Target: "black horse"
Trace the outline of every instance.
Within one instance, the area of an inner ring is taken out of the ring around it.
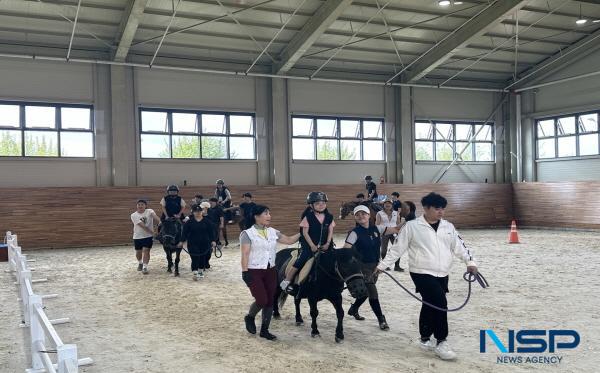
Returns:
[[[183,232],[181,220],[175,217],[168,217],[159,225],[158,234],[158,240],[163,246],[168,264],[167,272],[172,273],[174,268],[174,276],[179,276],[179,269],[180,255],[183,247],[179,244],[182,242],[182,232]],[[173,264],[173,253],[176,252],[175,260]]]
[[[367,296],[367,291],[364,279],[358,262],[353,256],[351,250],[341,249],[329,249],[316,255],[315,261],[309,277],[300,287],[295,297],[296,325],[304,324],[299,307],[301,299],[308,299],[312,321],[311,326],[311,337],[321,336],[316,323],[318,313],[317,302],[327,299],[335,308],[337,319],[337,325],[335,335],[335,341],[339,343],[344,339],[343,326],[344,311],[342,307],[342,298],[341,294],[346,284],[351,295],[355,298]],[[276,258],[276,266],[278,270],[280,282],[284,277],[284,272],[293,250],[298,250],[293,248],[288,248],[278,252]],[[284,300],[286,295],[278,286],[275,298],[273,315],[276,319],[280,318],[278,302],[281,296]]]

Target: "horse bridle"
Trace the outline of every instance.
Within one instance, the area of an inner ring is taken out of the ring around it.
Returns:
[[[339,278],[336,278],[323,269],[318,261],[317,262],[318,256],[324,251],[318,251],[315,255],[315,262],[318,268],[324,273],[331,278],[335,280],[341,280],[342,282],[347,284],[350,280],[357,278],[361,278],[364,279],[364,276],[362,272],[356,273],[351,275],[347,277],[344,277],[339,270],[338,265],[338,263],[337,258],[335,261],[334,270],[338,277]]]

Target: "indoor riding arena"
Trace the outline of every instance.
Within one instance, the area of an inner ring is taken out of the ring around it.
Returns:
[[[597,372],[600,360],[598,275],[600,263],[600,0],[0,0],[0,372],[118,373],[125,372],[409,372],[413,373],[506,372]]]

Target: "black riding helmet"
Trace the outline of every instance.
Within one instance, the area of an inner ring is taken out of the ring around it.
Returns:
[[[216,184],[224,185],[224,180],[222,179],[218,179],[216,182]]]
[[[172,191],[179,192],[179,187],[177,185],[171,184],[173,185],[169,185],[167,189],[167,193]]]
[[[320,201],[324,202],[328,202],[328,200],[327,195],[323,192],[317,191],[313,191],[315,192],[310,192],[307,196],[307,204],[312,204]]]
[[[370,181],[374,180],[372,178],[372,176],[368,175],[366,176],[365,176],[364,180],[366,181]]]

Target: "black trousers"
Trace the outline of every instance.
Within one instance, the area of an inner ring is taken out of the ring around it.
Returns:
[[[420,274],[411,272],[410,275],[416,287],[417,292],[421,294],[423,300],[441,308],[447,308],[447,303],[446,294],[448,291],[448,276],[444,277],[437,277],[426,274]],[[419,331],[422,339],[429,339],[432,333],[438,342],[446,339],[448,335],[448,329],[447,312],[439,311],[432,308],[422,303],[419,320]]]
[[[196,271],[208,268],[208,259],[206,258],[210,257],[211,251],[207,252],[209,253],[203,255],[199,255],[194,253],[190,253],[191,263],[191,269],[192,271]]]

